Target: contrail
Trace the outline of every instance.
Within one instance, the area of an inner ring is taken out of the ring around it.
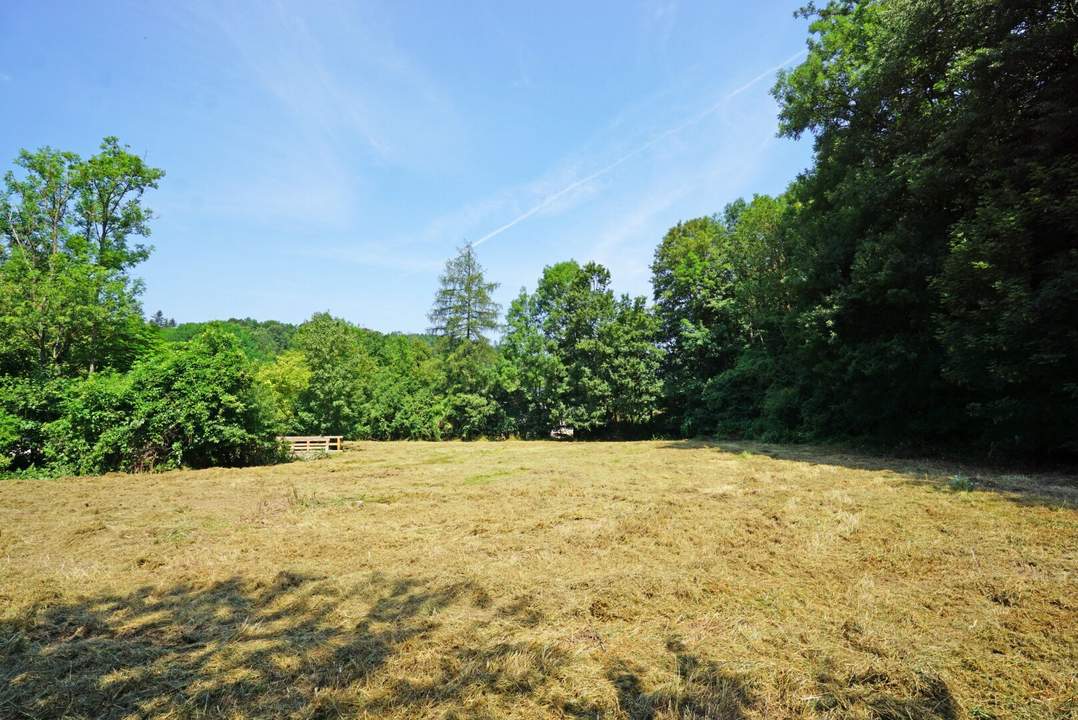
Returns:
[[[491,231],[471,244],[477,246],[493,238],[532,216],[570,192],[610,172],[626,162],[644,152],[663,140],[699,122],[720,109],[723,104],[732,98],[744,92],[807,53],[807,50],[802,50],[775,66],[766,70],[743,85],[725,95],[711,106],[685,121],[664,131],[607,165],[542,199],[539,203],[507,223]]]

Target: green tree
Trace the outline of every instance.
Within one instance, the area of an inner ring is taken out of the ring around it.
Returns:
[[[448,402],[442,390],[445,384],[445,374],[442,360],[436,353],[431,338],[404,335],[397,333],[382,335],[373,332],[368,338],[368,351],[376,364],[370,384],[370,398],[366,405],[364,436],[379,439],[410,439],[433,440],[443,439],[449,429],[447,424]]]
[[[120,145],[117,137],[106,137],[102,143],[99,152],[78,166],[75,178],[78,191],[75,207],[75,222],[81,243],[73,248],[87,253],[98,266],[118,270],[125,270],[145,260],[153,248],[139,243],[131,244],[131,238],[148,237],[150,233],[149,222],[153,216],[152,211],[143,205],[142,198],[147,189],[156,189],[165,171],[149,166],[138,156],[129,152],[128,147]]]
[[[514,388],[514,373],[512,367],[496,349],[486,342],[464,342],[442,358],[444,384],[440,390],[446,399],[445,434],[468,440],[481,437],[504,438],[512,431],[513,425],[506,409],[506,395]]]
[[[163,172],[146,164],[111,137],[104,139],[99,153],[84,161],[76,154],[46,148],[34,152],[22,151],[15,163],[18,170],[6,173],[0,203],[0,365],[8,372],[76,374],[93,372],[103,367],[126,368],[150,341],[137,299],[143,285],[127,275],[129,270],[148,256],[150,249],[131,240],[148,236],[151,211],[142,204],[144,192],[155,187]]]
[[[155,354],[140,360],[128,375],[102,373],[68,383],[59,418],[46,425],[46,454],[55,468],[64,472],[94,473],[112,470],[139,471],[184,467],[239,466],[272,461],[278,457],[274,413],[263,387],[255,379],[253,369],[234,338],[227,334],[210,331],[184,345],[163,347]]]
[[[622,295],[616,300],[612,320],[600,326],[596,344],[597,358],[591,362],[599,362],[597,377],[599,381],[606,384],[610,391],[607,407],[607,432],[635,434],[641,428],[647,428],[658,413],[662,387],[659,371],[662,353],[656,344],[658,322],[653,312],[646,306],[645,298]]]
[[[262,365],[256,372],[256,378],[269,388],[275,413],[277,423],[284,432],[296,432],[296,417],[299,400],[310,384],[312,373],[306,362],[304,354],[297,350],[289,350],[280,354],[270,363]]]
[[[430,333],[445,338],[452,348],[463,342],[479,342],[485,340],[485,334],[498,328],[501,307],[492,300],[492,294],[498,287],[497,283],[486,281],[473,246],[469,243],[460,249],[455,257],[447,261],[429,316],[431,324]]]
[[[51,254],[40,267],[27,253],[17,250],[0,266],[0,369],[10,373],[24,375],[81,375],[103,368],[127,369],[149,345],[151,334],[142,318],[138,297],[142,285],[120,272],[89,263],[64,253]]]
[[[18,249],[26,254],[31,262],[44,266],[49,257],[69,248],[71,237],[75,231],[74,205],[80,189],[82,159],[76,154],[45,147],[32,153],[23,148],[14,162],[20,175],[8,170],[4,177],[4,192],[0,199],[0,235],[6,241],[0,252],[0,260],[6,259]]]
[[[562,426],[561,396],[567,375],[554,343],[544,332],[541,315],[537,306],[538,298],[522,289],[518,297],[511,302],[507,314],[507,329],[500,345],[500,350],[513,369],[515,376],[514,388],[508,400],[516,431],[526,438],[548,438],[550,431]]]
[[[879,2],[844,0],[804,11],[812,19],[808,58],[776,85],[782,133],[795,137],[809,131],[815,138],[815,167],[791,187],[792,200],[799,209],[792,230],[800,250],[796,314],[803,332],[789,357],[814,370],[799,392],[818,432],[923,437],[949,441],[974,440],[1002,450],[1076,450],[1078,442],[1078,290],[1078,74],[1078,19],[1066,2],[999,3],[992,0],[902,0]]]
[[[164,315],[163,311],[159,309],[149,318],[148,322],[152,325],[159,328],[172,328],[176,327],[176,322],[173,318],[168,318]]]
[[[663,350],[664,412],[671,429],[689,435],[714,430],[704,404],[704,387],[709,379],[731,366],[739,349],[735,340],[736,322],[733,316],[734,273],[728,254],[729,225],[715,217],[704,217],[680,223],[668,231],[656,250],[651,267],[654,304],[658,325],[657,337]]]
[[[369,399],[371,377],[374,370],[374,364],[364,348],[361,330],[349,323],[325,313],[318,313],[299,327],[293,339],[293,347],[302,353],[310,374],[308,386],[299,396],[296,414],[296,426],[301,433],[358,436],[366,425],[364,409]]]
[[[660,352],[655,344],[656,322],[642,298],[616,297],[610,289],[610,271],[595,263],[581,265],[572,260],[546,267],[533,296],[522,293],[509,310],[509,330],[503,343],[506,356],[515,367],[513,406],[519,414],[521,431],[539,437],[559,428],[571,428],[576,433],[597,435],[631,431],[649,423],[657,412],[657,401],[661,385],[658,375]]]

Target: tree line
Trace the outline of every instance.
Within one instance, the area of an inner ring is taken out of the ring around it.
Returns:
[[[1078,17],[1065,2],[1000,3],[987,0],[837,0],[801,11],[811,20],[807,58],[776,81],[780,135],[814,137],[814,161],[780,196],[735,200],[713,215],[680,222],[663,236],[652,260],[652,298],[616,295],[606,267],[569,260],[551,265],[503,311],[471,245],[448,262],[433,301],[427,335],[379,334],[321,312],[301,325],[247,320],[175,324],[160,312],[144,320],[134,268],[148,257],[151,213],[144,200],[164,176],[111,137],[89,158],[49,148],[20,153],[0,195],[0,472],[55,473],[265,462],[278,457],[276,434],[305,433],[386,439],[613,437],[723,435],[777,440],[860,440],[883,444],[966,448],[1006,455],[1078,454]]]

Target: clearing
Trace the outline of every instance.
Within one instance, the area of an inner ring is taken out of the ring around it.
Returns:
[[[354,443],[330,458],[273,467],[0,483],[0,717],[199,717],[831,718],[1078,718],[1078,488],[1073,477],[1008,475],[938,463],[894,461],[811,448],[680,441],[624,443]]]

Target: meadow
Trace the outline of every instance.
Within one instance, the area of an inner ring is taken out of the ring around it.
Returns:
[[[891,460],[815,447],[681,441],[562,443],[560,442],[354,443],[331,457],[276,466],[0,482],[0,718],[337,718],[858,718],[1078,718],[1078,486],[1074,477],[1005,473],[932,461]]]

